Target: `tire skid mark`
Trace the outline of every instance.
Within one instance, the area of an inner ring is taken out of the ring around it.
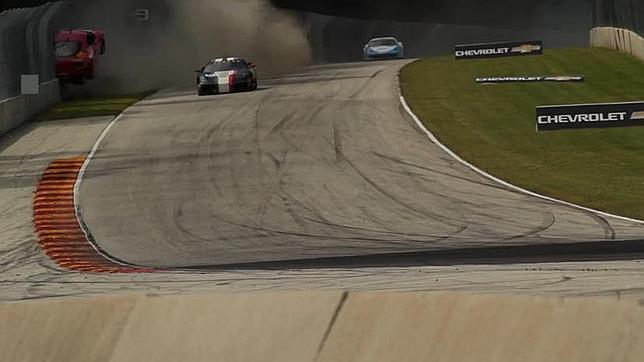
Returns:
[[[449,218],[432,212],[420,209],[404,201],[392,194],[370,178],[363,172],[350,160],[346,158],[346,161],[356,173],[377,191],[394,202],[410,210],[419,215],[443,222],[443,223],[461,230],[468,227],[468,223]]]
[[[344,155],[344,149],[343,144],[342,137],[340,133],[340,129],[338,124],[334,124],[332,129],[333,133],[333,144],[336,155],[336,160],[338,163],[343,161],[345,156]]]
[[[75,211],[74,188],[86,156],[79,156],[74,158],[54,160],[42,174],[33,199],[33,225],[40,248],[58,267],[71,271],[91,273],[148,273],[154,270],[118,264],[106,258],[98,252],[89,240],[78,219]]]
[[[370,242],[376,241],[377,242],[393,242],[406,241],[418,242],[420,241],[397,238],[379,238],[366,236],[362,237],[358,236],[338,236],[318,234],[303,232],[284,230],[262,226],[257,226],[250,224],[228,220],[219,216],[214,216],[218,221],[241,228],[253,230],[283,236],[290,236],[302,238],[309,238],[325,240],[346,240]],[[425,242],[431,242],[434,240],[428,240]]]
[[[580,210],[587,215],[599,225],[603,229],[604,233],[606,239],[612,240],[616,240],[616,233],[612,226],[605,217],[597,213],[584,210]],[[579,209],[568,206],[569,208],[577,211]]]
[[[313,210],[314,205],[306,205],[301,201],[282,189],[282,193],[289,199],[300,207],[307,211],[316,218],[310,217],[303,217],[303,219],[313,223],[325,225],[336,229],[349,230],[359,232],[374,234],[393,236],[403,238],[409,238],[409,240],[417,238],[423,238],[423,240],[432,239],[433,242],[450,238],[462,233],[467,227],[454,233],[437,235],[439,234],[426,234],[402,232],[392,228],[388,228],[383,224],[382,220],[377,220],[373,215],[365,213],[374,222],[384,229],[378,229],[368,228],[344,224],[336,223],[325,217],[317,210]]]
[[[433,243],[455,237],[459,234],[463,233],[468,227],[466,226],[449,234],[439,235],[420,234],[397,232],[393,231],[364,228],[354,226],[322,221],[308,218],[304,218],[304,219],[314,223],[325,225],[335,229],[367,232],[372,234],[396,237],[398,237],[405,241],[412,242],[431,242]],[[424,238],[421,240],[415,240],[418,238]]]
[[[531,236],[536,235],[547,230],[552,227],[556,223],[556,219],[555,215],[551,212],[543,215],[544,217],[540,226],[535,227],[528,231],[524,233],[512,236],[500,241],[511,241],[515,239],[519,239]]]
[[[324,225],[339,230],[347,230],[364,235],[365,232],[371,235],[376,234],[374,237],[386,236],[400,238],[401,241],[414,242],[435,242],[451,238],[465,231],[468,227],[466,226],[452,233],[439,235],[433,234],[419,234],[399,232],[395,230],[373,229],[349,225],[336,223],[323,216],[317,211],[311,208],[313,205],[308,206],[287,192],[282,187],[280,191],[284,197],[303,209],[310,213],[313,217],[300,216],[301,219],[315,224]],[[373,219],[381,226],[384,227],[381,221]],[[372,219],[373,215],[367,215]],[[415,240],[418,238],[422,238],[422,240]]]
[[[492,183],[481,182],[471,179],[443,172],[427,167],[415,164],[401,159],[376,152],[371,152],[377,156],[404,165],[421,169],[430,172],[432,172],[457,179],[481,185],[485,187],[491,187],[503,190],[509,190],[508,188],[502,185],[495,185]],[[533,228],[526,232],[501,239],[501,241],[510,241],[539,234],[541,232],[545,231],[553,226],[556,222],[556,218],[552,212],[546,212],[543,216],[542,224]],[[601,221],[595,218],[596,214],[589,213],[589,215],[603,227],[605,232],[606,238],[611,239],[615,239],[615,232],[605,219],[601,218],[606,223],[601,223]],[[488,217],[494,218],[494,215],[485,215]],[[458,200],[462,203],[467,202],[464,200]],[[498,221],[505,221],[499,218]]]
[[[509,189],[501,185],[497,185],[491,182],[479,181],[466,177],[442,171],[429,167],[417,164],[394,157],[377,152],[370,152],[378,157],[385,159],[404,165],[420,169],[428,172],[435,173],[439,175],[444,176],[479,185],[486,187],[490,187],[505,191]]]

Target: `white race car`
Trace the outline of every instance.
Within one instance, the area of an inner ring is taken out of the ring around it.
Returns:
[[[244,59],[235,57],[228,57],[226,58],[218,58],[211,61],[198,70],[196,70],[197,75],[197,90],[199,95],[234,92],[239,91],[251,91],[257,89],[257,75],[254,64],[245,61]]]

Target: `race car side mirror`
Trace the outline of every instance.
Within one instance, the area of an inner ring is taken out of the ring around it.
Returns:
[[[256,65],[255,64],[251,62],[252,63],[248,63],[248,67],[251,68],[256,68]]]
[[[193,71],[196,73],[201,73],[201,70],[197,69]]]

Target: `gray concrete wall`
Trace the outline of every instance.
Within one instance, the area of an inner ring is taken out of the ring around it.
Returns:
[[[60,100],[60,93],[57,80],[55,78],[55,58],[53,44],[54,34],[58,27],[58,17],[65,4],[61,2],[54,2],[38,7],[9,10],[0,14],[0,135],[12,130],[32,117],[39,112]],[[31,96],[20,96],[20,80],[22,74],[38,74],[41,82],[39,95]]]
[[[644,308],[635,301],[594,298],[567,299],[501,295],[472,295],[452,293],[379,293],[304,292],[296,293],[211,295],[193,296],[124,296],[96,299],[63,299],[0,305],[0,349],[6,361],[253,361],[390,361],[394,362],[411,361],[567,361],[641,361],[644,350]]]
[[[626,52],[644,60],[644,37],[630,30],[611,27],[596,27],[591,32],[591,46],[596,47],[601,47],[619,50]]]
[[[43,110],[60,101],[60,87],[57,79],[40,84],[40,95],[18,96],[0,101],[0,135],[8,132],[24,123]]]

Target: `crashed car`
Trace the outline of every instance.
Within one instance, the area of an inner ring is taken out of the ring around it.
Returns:
[[[377,38],[371,39],[368,43],[364,45],[363,52],[363,57],[365,61],[379,59],[400,59],[404,58],[404,45],[395,38],[393,37],[385,37],[381,38]]]
[[[196,70],[197,75],[197,91],[200,96],[211,94],[225,93],[241,91],[251,91],[257,89],[258,83],[255,65],[241,58],[235,57],[228,57],[226,58],[218,58],[209,62],[200,69]]]
[[[93,79],[96,75],[98,55],[106,53],[106,44],[104,32],[91,30],[64,30],[58,32],[55,36],[56,75],[61,81],[77,83],[82,83],[86,80]]]

